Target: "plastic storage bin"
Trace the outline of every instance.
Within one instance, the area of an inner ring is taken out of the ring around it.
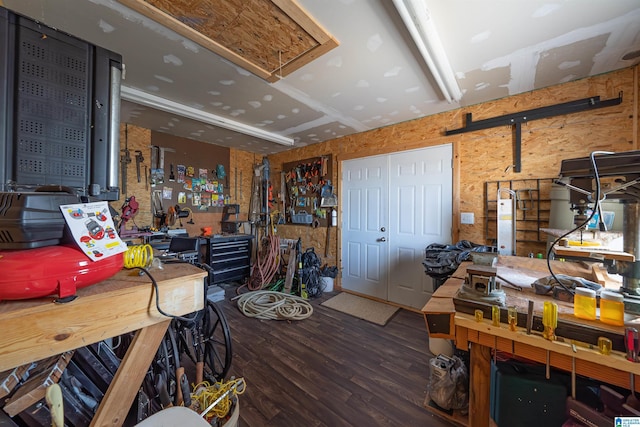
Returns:
[[[594,290],[582,287],[575,288],[574,303],[574,315],[579,318],[591,320],[596,320],[596,293]]]
[[[309,214],[305,211],[300,211],[296,214],[292,214],[291,219],[292,223],[303,224],[311,224],[313,221],[313,215]]]
[[[624,308],[623,295],[616,292],[605,290],[601,290],[600,307],[600,321],[607,324],[618,326],[624,326]]]

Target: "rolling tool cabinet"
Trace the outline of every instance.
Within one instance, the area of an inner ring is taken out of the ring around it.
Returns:
[[[207,239],[205,254],[205,261],[212,269],[209,280],[210,285],[234,281],[242,281],[250,275],[251,263],[251,252],[253,235],[244,234],[238,234],[236,235],[218,236]]]

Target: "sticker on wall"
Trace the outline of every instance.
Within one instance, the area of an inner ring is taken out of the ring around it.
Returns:
[[[218,164],[216,167],[215,173],[218,179],[224,179],[226,175],[226,173],[224,167],[222,164]]]
[[[164,183],[164,170],[161,168],[152,168],[150,173],[151,177],[151,185],[152,187],[158,184],[160,184]]]
[[[193,166],[187,166],[186,171],[186,176],[191,177],[193,177],[195,173],[195,170]]]
[[[200,193],[193,193],[192,198],[192,206],[199,207],[201,202],[201,197]]]
[[[191,179],[191,184],[192,182],[191,188],[193,192],[200,192],[203,190],[202,187],[202,183],[200,178],[195,178],[195,177]]]
[[[185,182],[186,170],[186,166],[184,165],[177,165],[177,182],[179,183],[183,183]]]
[[[186,194],[185,192],[178,192],[178,198],[177,196],[178,204],[185,204],[187,199]]]
[[[170,187],[168,187],[164,186],[163,189],[162,194],[162,198],[166,200],[168,200],[172,199],[172,195],[173,189]]]
[[[200,168],[199,171],[199,177],[204,180],[206,181],[208,177],[208,173],[207,169],[203,168]]]
[[[186,177],[183,186],[183,188],[186,190],[192,191],[193,187],[192,186],[192,178],[188,177]]]

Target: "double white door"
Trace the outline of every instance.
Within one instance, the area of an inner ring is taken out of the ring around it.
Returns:
[[[433,291],[432,279],[426,275],[423,265],[425,247],[432,243],[451,244],[452,212],[452,146],[448,144],[439,146],[344,161],[342,165],[341,205],[342,213],[342,288],[413,308],[422,308]]]

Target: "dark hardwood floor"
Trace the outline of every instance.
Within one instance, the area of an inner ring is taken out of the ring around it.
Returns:
[[[383,327],[361,320],[320,305],[322,301],[336,294],[331,293],[310,301],[315,311],[309,319],[293,322],[256,319],[245,317],[230,298],[236,295],[234,286],[228,286],[226,300],[219,303],[223,308],[231,330],[233,345],[233,361],[230,375],[245,378],[247,389],[240,399],[240,427],[279,426],[420,426],[449,427],[455,425],[434,415],[423,407],[428,383],[430,354],[428,347],[428,336],[422,314],[401,310]]]

